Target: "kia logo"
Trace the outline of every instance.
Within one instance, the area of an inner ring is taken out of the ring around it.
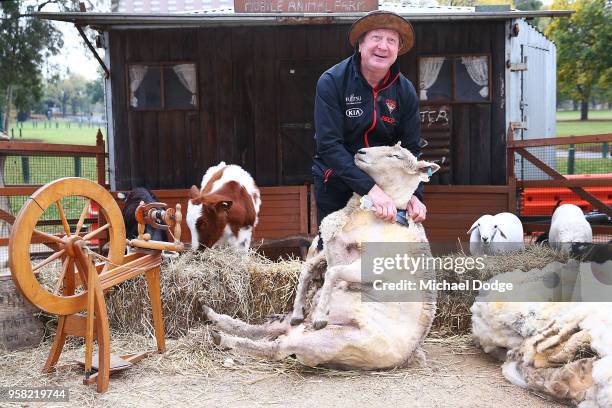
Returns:
[[[363,115],[363,110],[359,108],[351,108],[346,110],[346,116],[349,117],[359,117]]]

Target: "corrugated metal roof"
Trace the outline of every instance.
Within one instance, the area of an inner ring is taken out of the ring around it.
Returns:
[[[306,24],[333,24],[350,23],[366,13],[235,13],[232,7],[219,9],[202,10],[185,13],[145,14],[119,13],[83,13],[77,12],[59,13],[41,12],[32,14],[39,18],[114,29],[215,26],[246,26],[269,25]],[[559,17],[568,16],[574,11],[566,10],[512,11],[490,12],[475,12],[474,7],[463,7],[416,5],[403,5],[399,3],[381,2],[378,9],[393,11],[412,21],[492,20],[508,20],[520,18],[547,17]]]

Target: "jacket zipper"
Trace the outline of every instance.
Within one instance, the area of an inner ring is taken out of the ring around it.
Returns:
[[[330,176],[334,169],[330,168],[325,171],[323,179],[324,183],[327,183]]]
[[[374,115],[373,122],[370,128],[365,132],[364,137],[364,143],[366,148],[370,147],[368,137],[369,133],[373,130],[376,124],[377,120],[377,113],[376,109],[377,97],[378,93],[382,91],[390,86],[398,79],[399,72],[392,81],[388,83],[385,87],[378,89],[372,89],[373,95],[373,113]]]

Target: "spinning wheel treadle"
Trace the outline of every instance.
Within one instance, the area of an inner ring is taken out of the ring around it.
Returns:
[[[152,307],[157,349],[121,357],[128,363],[119,365],[128,366],[153,353],[165,351],[165,344],[160,291],[160,275],[161,251],[180,251],[184,248],[180,242],[180,227],[175,227],[175,243],[151,241],[145,243],[133,239],[130,243],[137,251],[125,257],[126,240],[124,223],[119,207],[109,192],[94,182],[79,178],[63,178],[43,186],[33,194],[22,208],[12,228],[9,243],[9,262],[14,283],[28,300],[41,309],[60,316],[53,344],[43,371],[51,371],[57,363],[67,336],[71,335],[85,337],[85,359],[86,383],[97,382],[98,392],[104,392],[108,389],[109,375],[118,360],[110,356],[110,338],[108,318],[104,296],[104,291],[126,280],[142,274],[146,277]],[[35,273],[53,262],[61,261],[61,274],[53,289],[47,289],[38,282]],[[63,234],[55,235],[36,228],[46,210],[55,206],[63,227]],[[75,196],[85,198],[86,202],[73,229],[61,203],[64,198]],[[83,232],[83,225],[91,202],[96,204],[107,223],[89,232]],[[55,252],[44,260],[33,264],[30,251],[34,236],[36,242],[42,242]],[[107,230],[109,251],[107,255],[95,254],[87,245],[89,240],[100,237]],[[182,215],[178,205],[176,212],[168,210],[166,220],[172,224],[180,225]],[[97,364],[92,364],[94,336],[98,342]],[[137,250],[142,247],[150,248],[145,253]],[[106,261],[96,264],[93,259]],[[80,284],[82,291],[76,293]]]

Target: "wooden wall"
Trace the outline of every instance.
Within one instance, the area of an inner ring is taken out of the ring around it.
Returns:
[[[253,174],[259,186],[294,185],[310,180],[309,172],[313,147],[312,112],[316,80],[323,70],[351,54],[347,39],[348,25],[201,28],[110,31],[111,72],[114,126],[114,174],[117,189],[145,186],[152,189],[185,188],[199,183],[205,170],[220,161],[239,164]],[[503,96],[504,60],[504,24],[500,22],[430,23],[414,23],[417,41],[415,48],[400,59],[402,71],[415,85],[417,80],[417,56],[444,53],[491,53],[493,81],[491,103],[453,105],[452,154],[452,184],[505,184],[505,117]],[[128,109],[127,63],[195,61],[198,73],[199,109],[190,111],[132,111]]]

